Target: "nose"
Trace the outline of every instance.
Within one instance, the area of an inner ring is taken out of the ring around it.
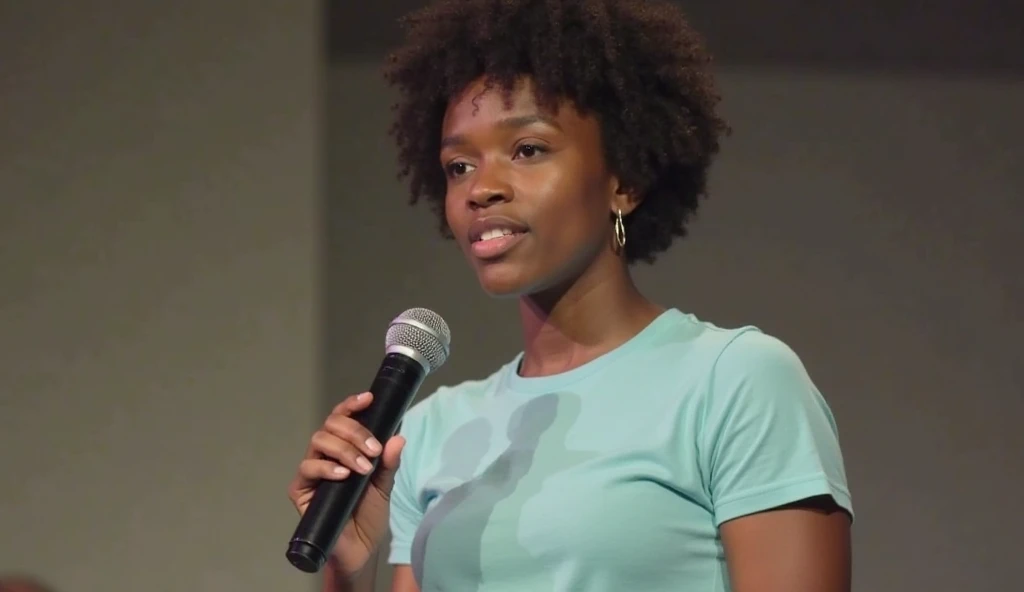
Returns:
[[[472,209],[481,209],[511,201],[513,197],[513,188],[508,182],[507,177],[499,165],[489,164],[491,165],[481,165],[475,172],[473,182],[468,198],[468,206]]]

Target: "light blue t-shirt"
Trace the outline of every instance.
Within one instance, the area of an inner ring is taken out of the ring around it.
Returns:
[[[834,418],[797,356],[784,343],[753,328],[725,330],[673,309],[665,312],[626,344],[576,369],[553,376],[526,379],[516,374],[522,354],[486,379],[440,389],[408,411],[401,430],[407,441],[391,500],[392,564],[411,564],[423,592],[624,592],[728,591],[729,585],[718,527],[725,521],[817,495],[828,495],[853,515]]]

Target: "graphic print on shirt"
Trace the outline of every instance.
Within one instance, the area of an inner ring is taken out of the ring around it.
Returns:
[[[578,418],[581,404],[578,395],[570,393],[553,393],[530,399],[508,415],[506,432],[509,443],[507,448],[478,476],[450,490],[426,513],[414,539],[413,568],[423,592],[441,590],[441,585],[425,565],[443,565],[450,569],[457,566],[459,590],[471,590],[467,586],[482,587],[489,576],[497,581],[508,577],[504,567],[528,565],[537,559],[517,538],[523,506],[541,491],[544,481],[549,477],[594,455],[590,453],[569,453],[566,444],[566,436]],[[453,572],[447,571],[444,582],[452,584]],[[489,537],[495,537],[495,544],[486,544]],[[481,446],[479,442],[470,444],[465,440],[467,446]],[[553,583],[530,583],[543,586]]]
[[[423,567],[428,539],[434,526],[445,519],[448,514],[472,493],[471,480],[491,445],[492,428],[488,420],[480,417],[461,426],[452,433],[446,441],[441,454],[442,464],[435,479],[440,480],[451,480],[462,484],[448,491],[424,517],[411,545],[412,565],[416,581],[422,583]]]

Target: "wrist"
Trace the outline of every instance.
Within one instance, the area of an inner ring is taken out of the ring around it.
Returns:
[[[360,590],[367,590],[371,589],[361,585],[370,577],[373,571],[370,567],[374,564],[372,557],[361,566],[353,570],[351,566],[347,567],[336,557],[332,555],[324,567],[324,592],[356,592]],[[370,586],[372,586],[372,580],[370,580]]]
[[[339,561],[332,555],[328,560],[324,567],[324,583],[323,592],[349,592],[353,590],[354,578],[343,570]]]

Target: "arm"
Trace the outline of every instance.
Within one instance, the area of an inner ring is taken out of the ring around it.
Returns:
[[[722,353],[713,372],[702,435],[702,447],[716,523],[719,530],[734,592],[849,592],[851,588],[850,532],[852,509],[835,422],[829,409],[795,353],[778,340],[759,332],[742,333]]]
[[[375,553],[368,562],[366,566],[353,581],[338,576],[338,572],[333,565],[334,561],[333,557],[328,562],[324,570],[323,592],[374,592],[374,588],[376,577],[377,554]]]
[[[357,579],[353,581],[348,581],[336,578],[334,570],[326,569],[325,574],[323,592],[374,592],[376,581],[376,569],[377,561],[375,556],[371,560],[367,569],[363,570]],[[392,574],[391,592],[421,592],[415,579],[410,565],[395,565]]]
[[[850,517],[828,497],[819,497],[725,522],[720,528],[731,583],[735,592],[851,592]]]
[[[420,592],[420,589],[415,580],[412,568],[408,565],[395,565],[393,572],[393,578],[391,592]]]

